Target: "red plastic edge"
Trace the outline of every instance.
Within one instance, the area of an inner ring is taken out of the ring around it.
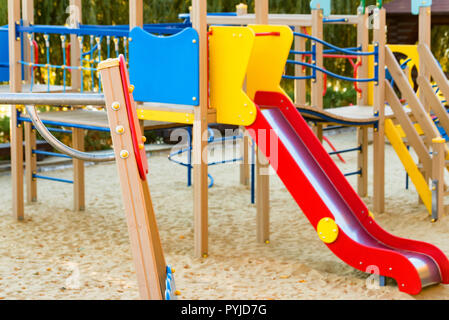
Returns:
[[[141,149],[138,145],[143,144],[142,137],[143,137],[135,108],[135,103],[132,94],[130,94],[129,89],[130,88],[129,77],[126,66],[126,62],[123,55],[119,55],[119,61],[122,84],[123,89],[125,98],[126,108],[128,115],[129,124],[131,132],[134,152],[139,173],[141,179],[145,181],[146,179],[146,175],[148,172],[148,163],[145,149]]]

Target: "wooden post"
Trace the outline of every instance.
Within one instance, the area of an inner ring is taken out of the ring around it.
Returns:
[[[77,35],[70,35],[70,60],[71,66],[76,67],[81,66],[80,47],[80,42]],[[70,0],[71,11],[69,10],[71,15],[70,22],[77,25],[82,23],[82,0]],[[72,91],[76,92],[81,90],[81,70],[71,69],[71,85]]]
[[[357,127],[357,135],[358,145],[362,148],[358,153],[358,167],[361,172],[358,176],[357,181],[357,189],[359,196],[366,197],[368,193],[368,127]],[[359,14],[359,21],[357,27],[357,44],[361,47],[361,51],[366,52],[368,51],[369,40],[368,19],[368,14],[366,11],[365,14]],[[368,106],[368,87],[367,83],[358,83],[358,87],[363,91],[358,95],[357,104],[360,106]],[[358,78],[368,78],[368,58],[364,55],[361,59],[362,63],[358,70]]]
[[[306,105],[306,80],[295,80],[295,105]],[[295,37],[294,43],[295,51],[299,51],[302,52],[306,51],[306,39],[302,37]],[[295,76],[300,77],[306,77],[306,72],[301,65],[295,65]],[[302,55],[295,55],[295,60],[301,62],[302,62]],[[296,26],[295,31],[299,33],[302,31],[300,26]]]
[[[207,0],[192,0],[192,24],[199,34],[199,53],[200,97],[193,97],[199,100],[199,106],[195,108],[194,113],[193,138],[193,144],[192,149],[193,153],[194,209],[194,225],[195,257],[207,257],[208,253],[208,144],[207,140],[208,130],[208,105],[207,62],[208,58],[207,51]]]
[[[379,73],[378,80],[374,87],[374,111],[378,118],[378,127],[374,130],[373,141],[373,153],[374,157],[373,162],[374,171],[373,206],[374,213],[382,213],[385,209],[385,122],[385,71],[385,56],[386,34],[386,10],[382,7],[375,16],[375,19],[379,19],[375,25],[378,27],[374,30],[374,38],[375,46],[378,46],[379,53],[379,57],[378,61],[379,65]]]
[[[84,161],[76,159],[73,159],[73,168],[74,194],[74,211],[81,211],[85,210],[85,174]],[[80,151],[84,151],[84,136],[85,130],[77,128],[72,128],[72,144],[73,148]]]
[[[136,27],[140,27],[143,28],[143,0],[130,0],[129,3],[129,22],[130,30],[131,30]],[[139,120],[141,130],[144,134],[145,128],[145,121],[143,120]],[[139,109],[141,104],[137,103],[137,108]],[[132,39],[129,40],[132,41]]]
[[[22,0],[22,20],[23,26],[28,26],[34,24],[34,0]],[[24,61],[31,62],[30,49],[30,43],[28,39],[28,34],[26,33],[24,34],[23,53],[23,57]],[[24,75],[24,79],[28,84],[31,79],[31,73],[33,69],[32,67],[25,67],[24,70],[25,70]]]
[[[258,243],[268,243],[270,238],[269,229],[269,211],[270,207],[269,190],[269,163],[265,156],[258,148],[255,155],[257,155],[256,162],[256,211],[257,209],[256,218],[256,239]],[[268,0],[256,0],[255,4],[256,20],[256,24],[268,24],[269,12],[269,4]],[[270,139],[268,131],[266,134],[266,139]]]
[[[27,196],[27,203],[37,202],[37,182],[33,175],[37,173],[37,157],[33,152],[36,148],[36,134],[34,129],[32,129],[32,125],[29,121],[24,123],[25,133],[25,156],[26,168],[25,172],[26,176]]]
[[[143,27],[143,0],[130,0],[129,3],[129,15],[130,29],[132,29],[135,27]]]
[[[323,110],[323,93],[324,89],[323,82],[324,80],[323,73],[316,71],[316,79],[312,80],[311,105],[315,108],[319,110]],[[323,9],[313,9],[312,12],[312,36],[319,39],[323,39]],[[322,68],[324,67],[323,60],[323,47],[320,43],[316,43],[316,66]],[[317,124],[314,128],[315,133],[321,142],[323,141],[323,127],[321,124]]]
[[[250,173],[249,152],[249,143],[250,139],[247,133],[246,132],[244,127],[240,127],[240,131],[243,136],[243,137],[240,143],[240,152],[242,159],[243,159],[241,164],[240,165],[240,184],[245,185],[243,186],[248,186],[250,181]]]
[[[445,144],[446,142],[444,138],[436,138],[432,140],[432,207],[432,221],[435,222],[438,218],[442,216],[444,212],[444,204],[445,182],[444,178],[445,158]]]
[[[17,111],[18,106],[11,106],[11,121],[10,125],[11,135],[11,163],[12,197],[12,206],[13,216],[19,220],[24,220],[24,198],[23,175],[23,130],[17,119],[18,114]],[[8,9],[9,55],[10,77],[10,92],[21,92],[22,87],[21,84],[22,77],[21,66],[19,62],[21,59],[21,43],[20,38],[16,38],[15,29],[15,22],[20,23],[20,1],[14,0],[8,0]]]
[[[33,149],[36,149],[36,132],[32,128],[31,123],[24,123],[25,137],[25,161],[26,169],[25,174],[26,186],[27,190],[26,197],[27,203],[37,202],[37,182],[35,178],[33,178],[33,174],[35,174],[37,169],[36,156],[33,152]],[[34,24],[34,0],[22,0],[22,22],[24,26],[28,26]],[[23,46],[23,59],[28,62],[32,62],[31,49],[29,38],[27,33],[25,33],[23,39],[24,39]],[[24,67],[24,77],[25,83],[29,84],[31,83],[33,68],[31,67]]]
[[[141,179],[136,162],[129,120],[133,121],[137,119],[128,119],[125,97],[119,67],[119,63],[116,59],[103,62],[99,67],[104,88],[106,107],[117,164],[127,221],[129,235],[140,295],[142,299],[160,300],[164,298],[166,271],[166,267],[155,217],[147,182]],[[125,133],[119,134],[116,129],[119,125],[123,127]],[[137,137],[142,134],[137,126]],[[118,104],[118,108],[111,107]]]
[[[431,48],[431,7],[420,7],[419,16],[419,45],[425,45],[429,48]],[[420,59],[419,68],[419,75],[430,81],[430,74],[424,59]],[[420,94],[420,100],[424,107],[425,107],[427,112],[430,110],[424,94]]]

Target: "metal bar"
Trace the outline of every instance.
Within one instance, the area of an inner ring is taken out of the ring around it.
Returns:
[[[339,75],[322,68],[315,65],[303,62],[291,60],[287,60],[287,63],[303,66],[311,68],[313,70],[317,70],[321,72],[337,79],[353,82],[377,82],[378,77],[365,79],[357,78],[353,78]]]
[[[357,175],[359,175],[363,172],[360,170],[359,171],[348,173],[343,175],[346,177]]]
[[[79,151],[72,148],[66,145],[59,140],[50,133],[39,117],[36,109],[34,106],[26,105],[25,107],[27,112],[29,115],[32,122],[36,129],[43,138],[52,146],[57,150],[62,153],[77,159],[85,161],[101,162],[114,161],[115,159],[115,152],[107,152],[95,154],[84,152]]]
[[[32,150],[32,153],[35,154],[51,156],[57,157],[64,158],[72,159],[72,157],[68,156],[67,155],[58,153],[45,151],[39,150]]]
[[[91,105],[100,106],[105,106],[104,95],[102,94],[90,94],[68,93],[0,93],[0,104],[21,105],[56,105],[79,106]]]
[[[52,181],[66,183],[73,184],[73,181],[71,180],[69,180],[57,178],[45,176],[34,174],[33,173],[33,178],[38,179],[40,179]]]
[[[294,33],[295,36],[301,37],[317,42],[323,45],[333,49],[339,52],[342,52],[350,55],[365,56],[375,55],[376,53],[375,51],[371,52],[366,52],[354,51],[343,48],[338,47],[327,42],[312,36],[306,34],[295,32]]]
[[[59,126],[65,127],[76,128],[94,131],[105,132],[110,132],[110,128],[105,128],[92,126],[77,124],[72,123],[68,122],[61,122],[45,120],[41,120],[42,123],[46,125]],[[25,122],[31,122],[33,121],[29,118],[25,117],[19,117],[18,120]],[[52,128],[47,128],[48,132],[49,131],[59,132]]]
[[[344,150],[332,152],[329,153],[329,155],[333,155],[347,153],[357,151],[361,151],[361,147],[357,147],[357,148],[346,149]]]

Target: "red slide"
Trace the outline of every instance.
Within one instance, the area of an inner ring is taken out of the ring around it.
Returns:
[[[255,97],[258,113],[256,120],[247,130],[269,160],[274,169],[315,229],[319,229],[319,223],[335,221],[336,226],[332,227],[335,238],[324,240],[325,236],[319,236],[334,254],[347,264],[364,272],[378,271],[379,275],[396,279],[400,291],[410,294],[418,294],[424,287],[440,283],[449,284],[449,261],[444,253],[436,247],[427,243],[396,237],[383,230],[370,216],[368,208],[354,190],[295,107],[287,97],[280,93],[258,92]]]

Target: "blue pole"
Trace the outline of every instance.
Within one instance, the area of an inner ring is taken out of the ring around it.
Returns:
[[[190,127],[187,128],[188,136],[188,151],[187,155],[188,159],[187,158],[188,163],[187,170],[187,185],[188,187],[192,186],[192,128]]]

